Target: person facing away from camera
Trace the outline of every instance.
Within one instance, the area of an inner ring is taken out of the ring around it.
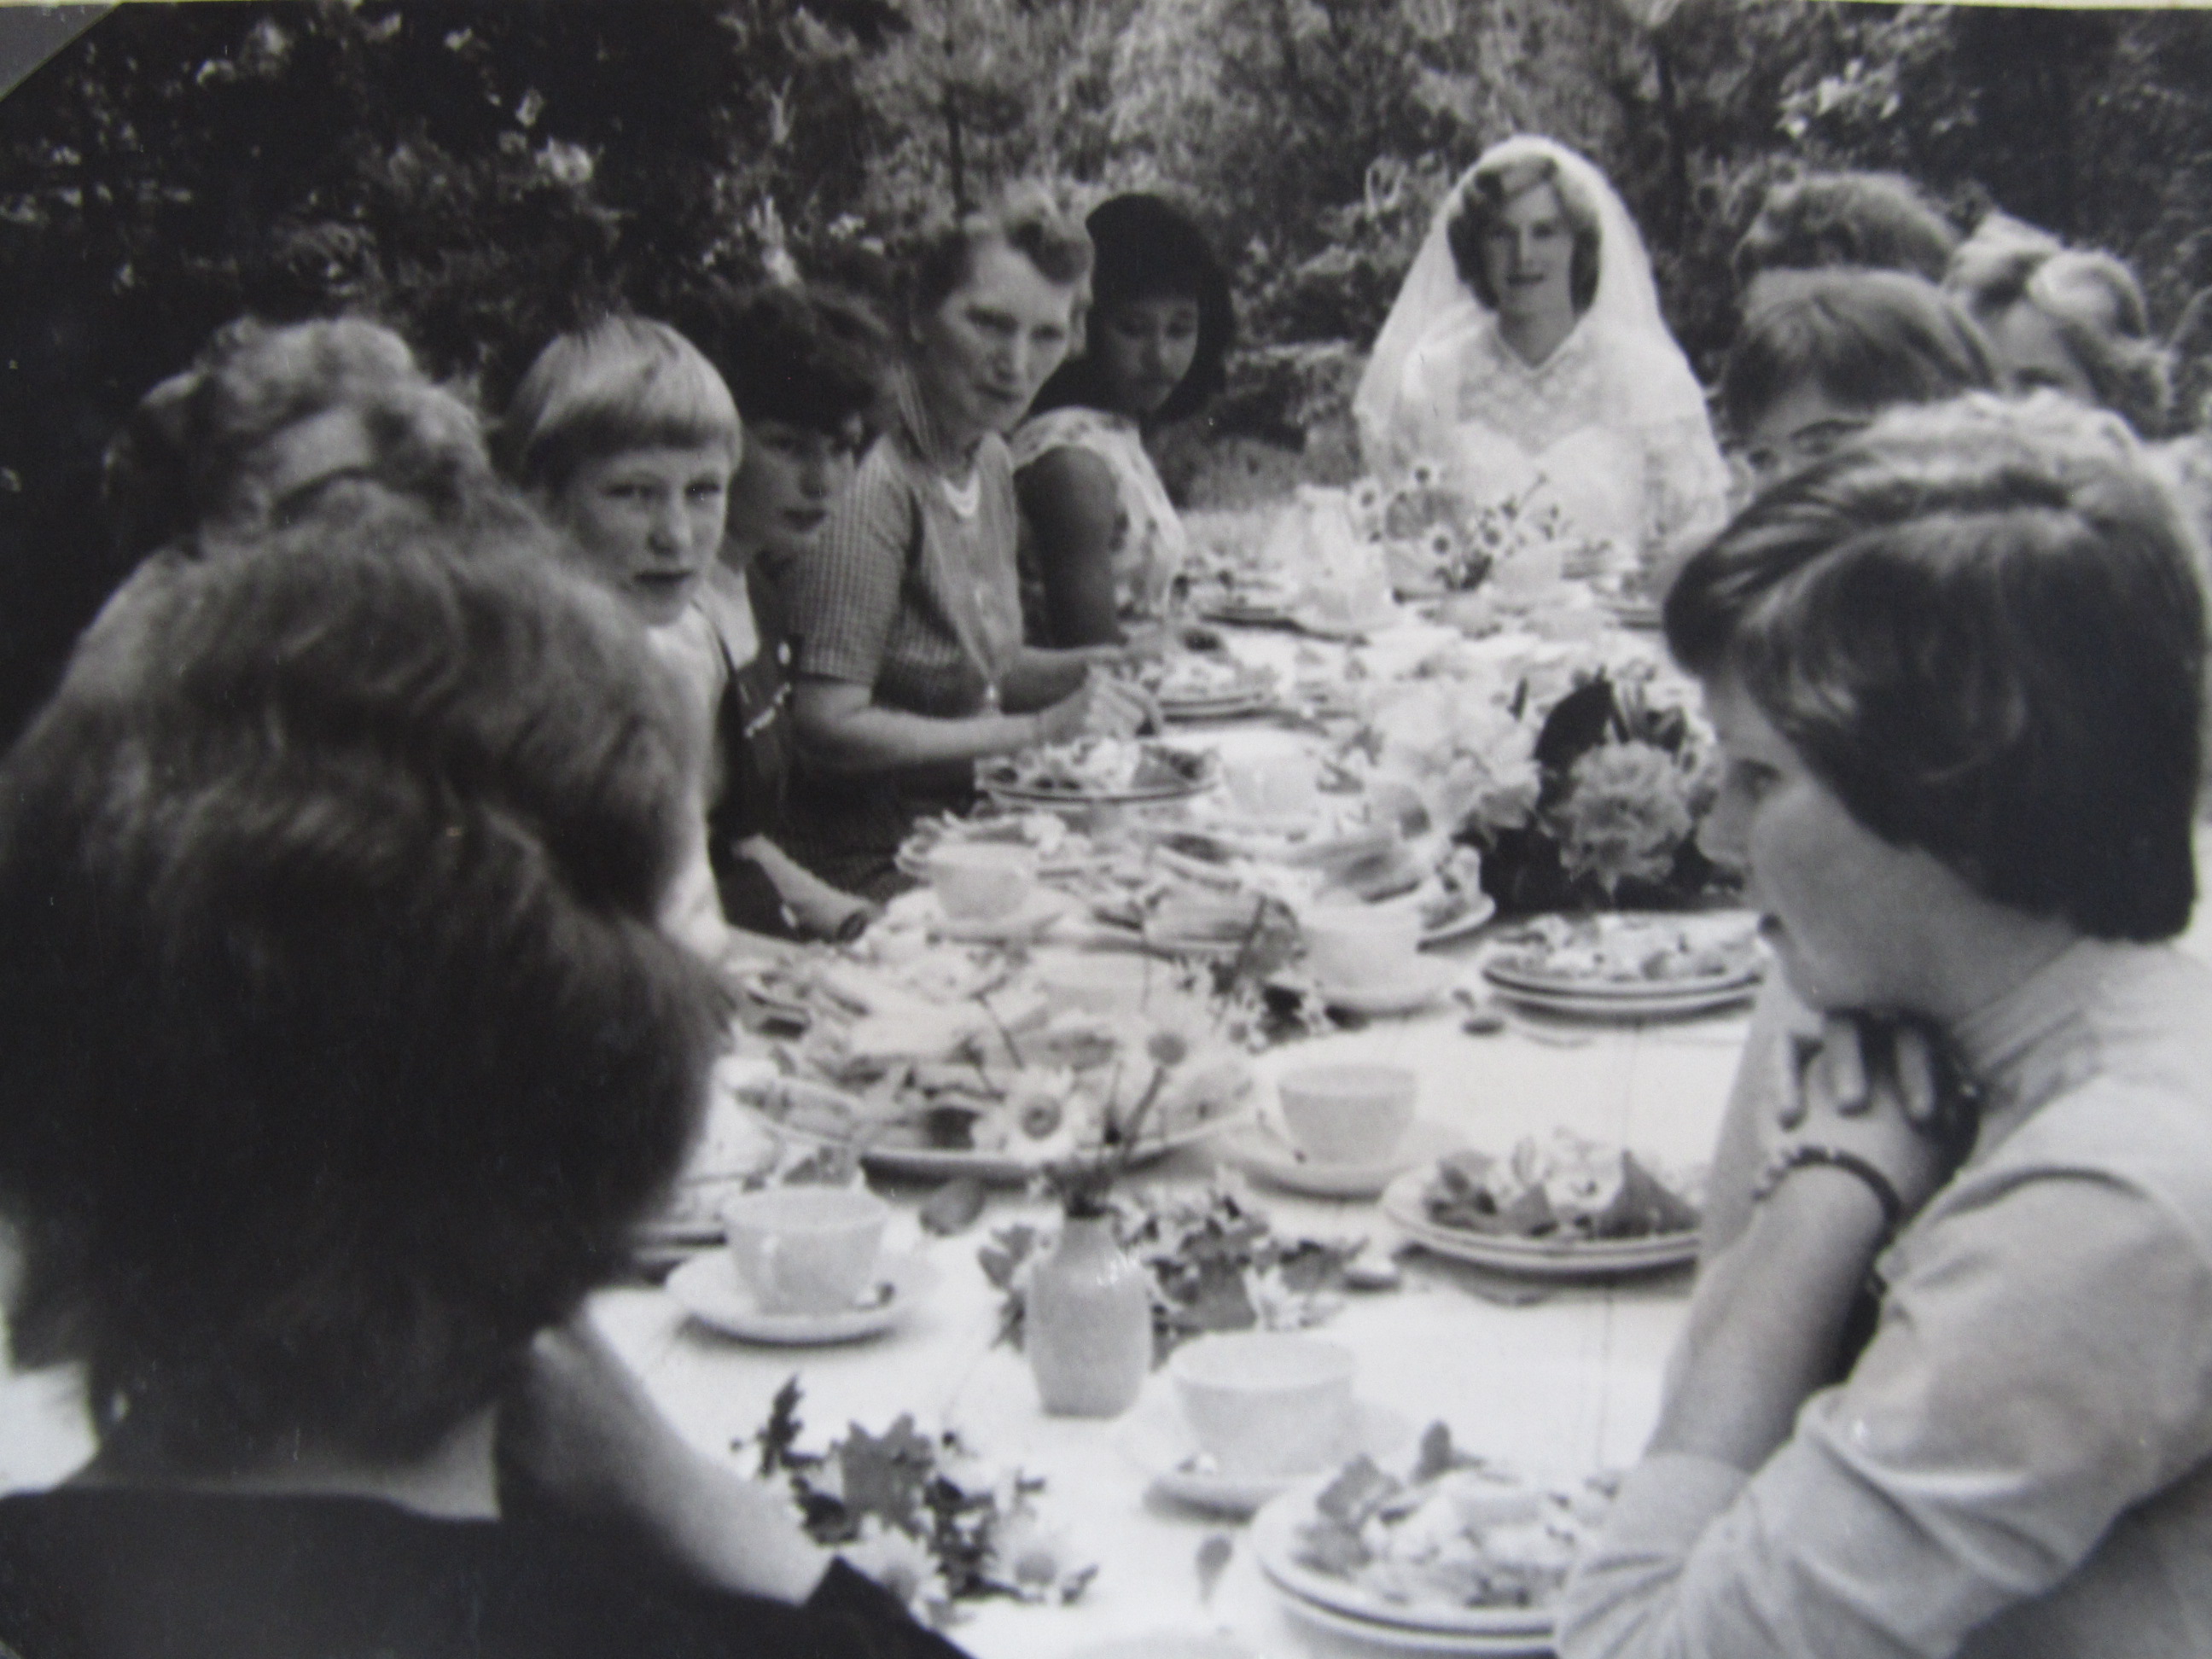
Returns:
[[[1958,233],[1908,178],[1890,172],[1839,171],[1815,173],[1771,187],[1732,257],[1740,303],[1747,315],[1814,272],[1838,269],[1894,270],[1940,284],[1959,242]]]
[[[677,331],[660,322],[617,314],[549,343],[519,383],[498,434],[500,456],[511,477],[555,527],[576,565],[622,599],[646,629],[647,640],[687,692],[683,712],[698,765],[689,852],[672,895],[669,926],[709,962],[735,964],[766,948],[761,935],[732,927],[724,914],[710,857],[708,815],[730,779],[713,737],[734,674],[708,583],[725,536],[729,486],[744,450],[739,416],[726,383],[701,352]]]
[[[412,505],[428,523],[517,522],[520,515],[497,482],[474,409],[426,377],[404,341],[387,328],[362,318],[343,317],[277,325],[244,317],[218,331],[191,368],[149,391],[107,450],[102,494],[118,552],[135,561],[166,546],[191,556],[316,515],[331,519],[379,513],[394,499]]]
[[[21,1360],[82,1364],[97,1455],[59,1487],[0,1499],[0,1643],[27,1659],[296,1659],[297,1656],[780,1655],[867,1659],[952,1655],[877,1589],[808,1543],[778,1498],[690,1449],[581,1316],[584,1297],[623,1267],[629,1229],[667,1188],[697,1127],[725,1004],[708,970],[657,925],[683,847],[690,761],[674,687],[618,605],[526,538],[458,529],[396,542],[309,525],[215,559],[152,567],[88,632],[58,695],[6,762],[0,789],[0,1203],[19,1231],[23,1265],[9,1321]]]
[[[720,781],[710,798],[710,850],[726,914],[740,926],[767,933],[817,938],[850,937],[866,926],[877,907],[816,878],[779,845],[793,757],[789,704],[792,651],[781,594],[793,567],[817,555],[828,515],[851,487],[880,405],[889,335],[858,300],[830,291],[775,286],[744,293],[717,284],[679,301],[676,322],[724,376],[744,426],[744,456],[732,480],[726,536],[702,586],[702,605],[714,621],[730,671],[715,737]]]
[[[1159,196],[1136,193],[1114,197],[1093,210],[1085,222],[1096,252],[1082,352],[1057,369],[1009,441],[1023,519],[1023,591],[1030,639],[1042,644],[1068,646],[1121,642],[1133,629],[1161,623],[1188,549],[1185,531],[1146,446],[1148,434],[1198,412],[1225,384],[1224,362],[1235,332],[1228,276],[1194,222]]]
[[[1794,1042],[1747,1048],[1706,1212],[1704,1263],[1650,1443],[1563,1594],[1557,1643],[1563,1659],[2130,1656],[2198,1655],[2212,1631],[2212,972],[2172,947],[2197,896],[2191,846],[2206,624],[2183,527],[2124,430],[2051,398],[2018,405],[1988,397],[1893,412],[1836,453],[1768,489],[1682,571],[1664,607],[1669,649],[1702,683],[1726,771],[1703,838],[1715,857],[1741,866],[1781,978],[1814,1023]]]

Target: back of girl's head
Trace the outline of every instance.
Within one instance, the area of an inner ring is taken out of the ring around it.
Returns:
[[[2168,356],[2151,331],[2148,306],[2137,279],[2124,261],[2102,251],[2069,248],[2046,233],[2002,214],[1991,214],[1958,251],[1946,284],[1978,319],[1992,326],[2015,306],[2026,303],[2049,317],[2070,356],[2080,366],[2101,405],[2124,416],[2141,434],[2161,435],[2172,404]]]
[[[508,476],[525,489],[558,490],[585,461],[641,448],[725,446],[735,463],[741,439],[738,415],[729,389],[709,361],[685,337],[666,324],[618,314],[556,338],[540,353],[518,386],[496,434],[495,455]]]
[[[1089,234],[1041,188],[1017,186],[991,205],[939,223],[926,230],[908,261],[902,286],[906,320],[910,324],[937,310],[969,276],[978,252],[993,242],[1003,245],[1022,255],[1046,281],[1062,287],[1080,288],[1091,273],[1094,252]]]
[[[890,343],[883,324],[861,301],[831,290],[770,286],[746,293],[718,284],[688,295],[677,307],[677,320],[685,334],[720,372],[744,422],[775,422],[831,435],[841,434],[855,416],[871,416],[879,402]]]
[[[681,1158],[718,1032],[719,1001],[703,970],[654,926],[679,845],[684,729],[633,624],[532,540],[428,532],[410,540],[307,526],[283,539],[217,561],[146,566],[86,637],[60,690],[0,774],[0,1024],[12,1034],[0,1059],[0,1188],[26,1238],[19,1339],[87,1362],[95,1415],[186,1466],[242,1467],[301,1436],[378,1459],[417,1455],[493,1395],[532,1333],[563,1317],[619,1263],[628,1226]]]
[[[2150,940],[2185,927],[2196,892],[2191,834],[2199,775],[2206,622],[2191,536],[2116,421],[2049,397],[2014,404],[1979,397],[1890,414],[1854,443],[1763,494],[1682,570],[1664,607],[1669,647],[1689,671],[1738,683],[1860,822],[1890,842],[1931,852],[1987,897],[2032,915],[2059,916],[2093,937]]]
[[[1771,189],[1733,257],[1740,291],[1765,271],[1807,271],[1841,267],[1897,270],[1942,282],[1959,240],[1955,232],[1904,176],[1883,173],[1843,172],[1815,173]]]
[[[1938,401],[1997,385],[1994,358],[1984,333],[1959,304],[1924,279],[1891,271],[1839,270],[1814,273],[1753,310],[1731,351],[1722,380],[1722,404],[1731,426],[1741,433],[1793,390],[1810,386],[1842,407],[1870,413],[1895,404]]]
[[[428,380],[399,337],[377,324],[349,316],[277,326],[243,318],[219,330],[191,368],[149,391],[110,448],[103,490],[120,551],[137,556],[202,526],[220,526],[252,536],[300,507],[300,502],[275,499],[258,463],[286,430],[334,410],[356,414],[369,449],[362,483],[415,500],[437,517],[460,518],[483,507],[497,494],[474,410]]]

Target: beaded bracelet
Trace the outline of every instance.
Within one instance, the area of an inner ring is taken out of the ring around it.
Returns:
[[[1844,1170],[1863,1182],[1878,1200],[1884,1218],[1883,1237],[1893,1235],[1904,1219],[1904,1203],[1894,1185],[1879,1168],[1858,1155],[1841,1149],[1818,1144],[1796,1144],[1782,1148],[1768,1161],[1752,1191],[1753,1202],[1768,1198],[1792,1170],[1810,1166],[1827,1166]]]

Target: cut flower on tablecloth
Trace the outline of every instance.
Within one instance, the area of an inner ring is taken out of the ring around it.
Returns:
[[[920,1617],[937,1625],[948,1621],[959,1602],[999,1596],[1035,1602],[1071,1603],[1086,1589],[1097,1567],[1075,1562],[1063,1533],[1048,1525],[1036,1508],[1042,1480],[990,1467],[952,1433],[926,1437],[905,1414],[879,1435],[851,1425],[846,1436],[817,1453],[799,1449],[801,1388],[794,1376],[776,1394],[769,1419],[753,1439],[763,1479],[781,1477],[808,1534],[900,1597]]]

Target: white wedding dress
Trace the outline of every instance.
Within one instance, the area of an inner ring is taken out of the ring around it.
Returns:
[[[1496,319],[1460,280],[1444,233],[1466,179],[1439,210],[1372,354],[1354,403],[1369,470],[1391,482],[1424,461],[1474,500],[1524,499],[1534,511],[1555,505],[1584,538],[1612,546],[1620,565],[1662,561],[1719,528],[1725,519],[1728,479],[1698,383],[1661,317],[1643,242],[1613,191],[1586,161],[1548,140],[1522,137],[1488,151],[1478,167],[1517,155],[1547,157],[1599,211],[1601,272],[1595,300],[1559,347],[1540,364],[1528,364],[1500,335]]]

